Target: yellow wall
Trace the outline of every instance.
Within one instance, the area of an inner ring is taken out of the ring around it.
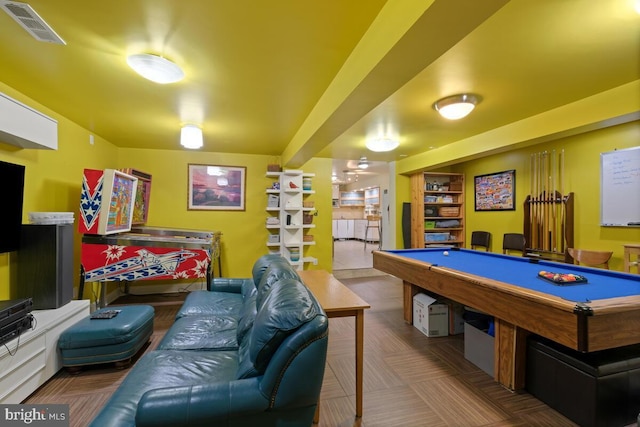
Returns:
[[[26,165],[23,223],[28,223],[28,211],[74,211],[77,226],[81,182],[84,168],[102,169],[131,167],[152,174],[152,185],[148,225],[167,227],[222,231],[222,275],[229,277],[249,277],[253,262],[261,255],[267,253],[267,232],[265,226],[266,189],[271,181],[266,176],[267,164],[273,160],[273,156],[246,155],[177,150],[173,151],[157,150],[121,149],[95,135],[93,145],[89,141],[90,132],[1,83],[0,91],[58,120],[59,149],[54,150],[21,149],[0,141],[0,160]],[[187,168],[189,163],[243,166],[247,168],[245,211],[187,211]],[[317,267],[309,264],[309,268],[332,269],[331,247],[331,159],[313,159],[302,167],[305,172],[314,173],[313,188],[317,193],[308,199],[315,201],[318,213],[314,220],[316,227],[313,231],[317,244],[307,249],[306,256],[316,256],[319,260]],[[10,299],[19,285],[11,273],[15,271],[15,254],[0,254],[0,299]],[[74,272],[74,287],[79,283],[81,237],[76,231],[74,238]],[[86,298],[91,291],[85,291]]]
[[[119,168],[133,167],[152,175],[151,195],[147,225],[172,228],[185,228],[222,231],[222,272],[225,277],[250,277],[252,264],[259,256],[268,253],[266,244],[268,232],[265,227],[267,198],[265,190],[270,187],[272,179],[266,177],[267,165],[272,162],[273,156],[207,152],[130,149],[120,149]],[[187,210],[188,164],[204,164],[246,167],[246,190],[245,211],[217,211]],[[315,173],[313,188],[317,193],[308,199],[314,200],[318,213],[313,222],[317,227],[309,233],[315,235],[317,244],[309,248],[305,255],[321,258],[317,267],[309,264],[309,268],[321,268],[331,271],[331,159],[312,159],[300,169],[307,173]]]
[[[466,241],[470,242],[470,235],[472,230],[484,230],[492,233],[492,252],[501,252],[502,235],[507,232],[523,232],[523,206],[525,198],[530,192],[530,154],[555,150],[557,154],[564,149],[566,185],[564,192],[573,192],[575,196],[575,246],[584,249],[609,250],[614,252],[610,265],[611,269],[622,271],[622,263],[623,243],[640,243],[640,228],[618,227],[603,227],[599,226],[600,214],[600,153],[620,149],[629,148],[640,145],[640,121],[633,122],[582,134],[456,165],[451,171],[465,173]],[[474,207],[473,182],[474,176],[506,170],[516,169],[516,211],[475,212]]]
[[[90,132],[1,83],[0,91],[36,109],[58,121],[58,150],[21,149],[0,141],[0,160],[25,165],[25,184],[23,214],[23,223],[27,223],[28,212],[43,211],[61,211],[74,212],[76,219],[78,214],[80,187],[82,179],[83,168],[104,168],[113,167],[117,159],[117,149],[110,143],[96,136],[93,144],[88,143]],[[10,290],[18,285],[11,276],[11,263],[15,258],[15,254],[0,254],[0,300],[12,298]],[[76,234],[74,241],[75,263],[79,272],[80,237]]]

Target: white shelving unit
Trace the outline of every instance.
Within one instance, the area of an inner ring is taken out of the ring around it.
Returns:
[[[286,170],[282,172],[267,172],[267,177],[274,179],[272,188],[266,190],[267,196],[267,216],[266,227],[269,232],[267,246],[272,253],[279,253],[298,269],[304,269],[306,263],[317,264],[317,259],[306,255],[305,249],[315,244],[315,240],[305,238],[316,225],[312,223],[314,207],[305,207],[308,196],[315,193],[309,185],[315,175],[298,170]],[[305,217],[312,220],[305,222]]]

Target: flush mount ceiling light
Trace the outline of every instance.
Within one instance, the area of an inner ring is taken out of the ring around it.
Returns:
[[[460,94],[443,98],[437,101],[433,104],[433,108],[440,113],[441,116],[450,120],[457,120],[466,117],[475,107],[479,103],[481,99],[478,95],[470,94]]]
[[[184,73],[178,65],[171,61],[163,57],[151,54],[134,54],[127,57],[127,63],[132,69],[145,78],[157,83],[162,84],[174,83],[183,79]]]
[[[393,139],[385,137],[386,138],[380,138],[372,140],[368,140],[366,143],[366,147],[370,150],[376,152],[387,152],[393,150],[399,146],[399,142]]]
[[[184,125],[181,130],[181,135],[180,144],[184,147],[190,149],[197,149],[203,147],[203,135],[201,129],[195,125]]]
[[[368,168],[369,164],[366,157],[362,156],[359,160],[358,164],[358,168],[363,169],[364,169]]]

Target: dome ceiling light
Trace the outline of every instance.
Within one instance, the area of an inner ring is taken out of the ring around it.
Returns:
[[[190,149],[197,149],[203,147],[203,136],[202,129],[195,125],[184,125],[181,130],[181,135],[180,144],[184,147]]]
[[[478,95],[470,94],[460,94],[443,98],[437,101],[433,104],[433,108],[440,113],[441,116],[450,120],[457,120],[466,117],[475,107],[479,103],[481,99]]]
[[[163,84],[173,83],[184,79],[184,73],[178,65],[171,61],[161,56],[150,54],[134,54],[127,57],[127,64],[141,76],[156,83]]]
[[[385,137],[366,141],[365,145],[370,151],[379,152],[386,152],[391,151],[399,146],[399,141],[388,137]]]

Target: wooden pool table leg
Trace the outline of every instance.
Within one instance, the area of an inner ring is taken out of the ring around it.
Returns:
[[[403,281],[403,314],[405,322],[409,324],[413,324],[413,297],[422,290],[421,288],[407,281]]]
[[[495,336],[494,347],[495,351],[494,362],[494,377],[497,382],[512,390],[518,390],[524,388],[525,383],[526,361],[526,343],[529,332],[514,325],[500,319],[495,319]]]

